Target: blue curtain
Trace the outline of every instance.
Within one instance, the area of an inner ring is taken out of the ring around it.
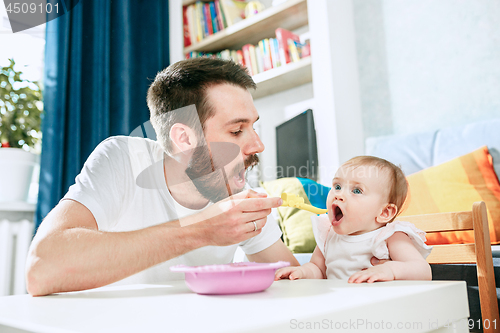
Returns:
[[[46,36],[44,106],[45,114],[42,125],[43,134],[38,202],[35,222],[37,227],[48,213],[59,201],[74,182],[88,156],[101,141],[110,136],[130,134],[132,130],[149,119],[146,97],[147,90],[157,72],[169,65],[168,0],[64,0],[65,8],[72,8],[68,13],[47,23]]]

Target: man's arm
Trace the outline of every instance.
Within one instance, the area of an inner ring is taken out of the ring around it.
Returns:
[[[285,261],[290,262],[291,266],[300,266],[297,260],[290,251],[284,244],[280,238],[279,240],[274,243],[274,244],[263,250],[254,254],[247,255],[248,260],[252,262],[270,262]]]
[[[99,231],[93,215],[84,205],[72,200],[63,200],[51,211],[41,225],[30,247],[27,262],[27,291],[33,295],[45,295],[50,293],[81,290],[99,287],[118,281],[152,266],[176,257],[198,248],[209,245],[225,245],[236,244],[259,234],[267,219],[272,207],[278,207],[281,203],[281,198],[247,198],[253,194],[243,192],[232,197],[237,200],[225,201],[215,204],[204,211],[186,218],[192,220],[189,226],[181,227],[178,220],[134,231],[124,232],[107,232]],[[253,221],[257,222],[259,230],[255,231]]]
[[[177,221],[159,225],[144,229],[130,232],[99,232],[93,214],[83,205],[71,200],[64,200],[53,209],[40,226],[30,248],[27,263],[27,291],[33,295],[43,295],[57,292],[82,290],[98,287],[112,283],[159,263],[200,247],[207,245],[207,240],[202,237],[194,237],[195,230],[191,228],[176,228]]]

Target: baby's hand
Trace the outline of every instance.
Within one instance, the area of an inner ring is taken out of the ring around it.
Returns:
[[[372,283],[376,281],[391,281],[395,279],[394,273],[391,268],[387,265],[382,264],[380,265],[374,266],[364,270],[358,272],[352,275],[348,280],[349,283],[361,283],[363,282]]]
[[[275,281],[282,279],[288,279],[292,280],[299,279],[303,278],[303,273],[300,266],[290,266],[282,268],[281,268],[276,271],[275,276]]]

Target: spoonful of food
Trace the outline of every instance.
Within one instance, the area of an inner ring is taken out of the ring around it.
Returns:
[[[298,196],[293,194],[286,193],[282,193],[281,196],[283,202],[281,206],[298,208],[301,209],[309,211],[316,214],[322,214],[327,213],[328,210],[315,207],[304,202],[304,198]]]

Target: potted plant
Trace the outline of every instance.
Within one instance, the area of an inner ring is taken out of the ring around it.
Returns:
[[[0,67],[0,202],[13,201],[26,201],[27,199],[34,168],[38,163],[38,154],[41,134],[40,130],[43,105],[40,84],[22,78],[22,72],[14,69],[15,61],[10,58],[10,66]]]

